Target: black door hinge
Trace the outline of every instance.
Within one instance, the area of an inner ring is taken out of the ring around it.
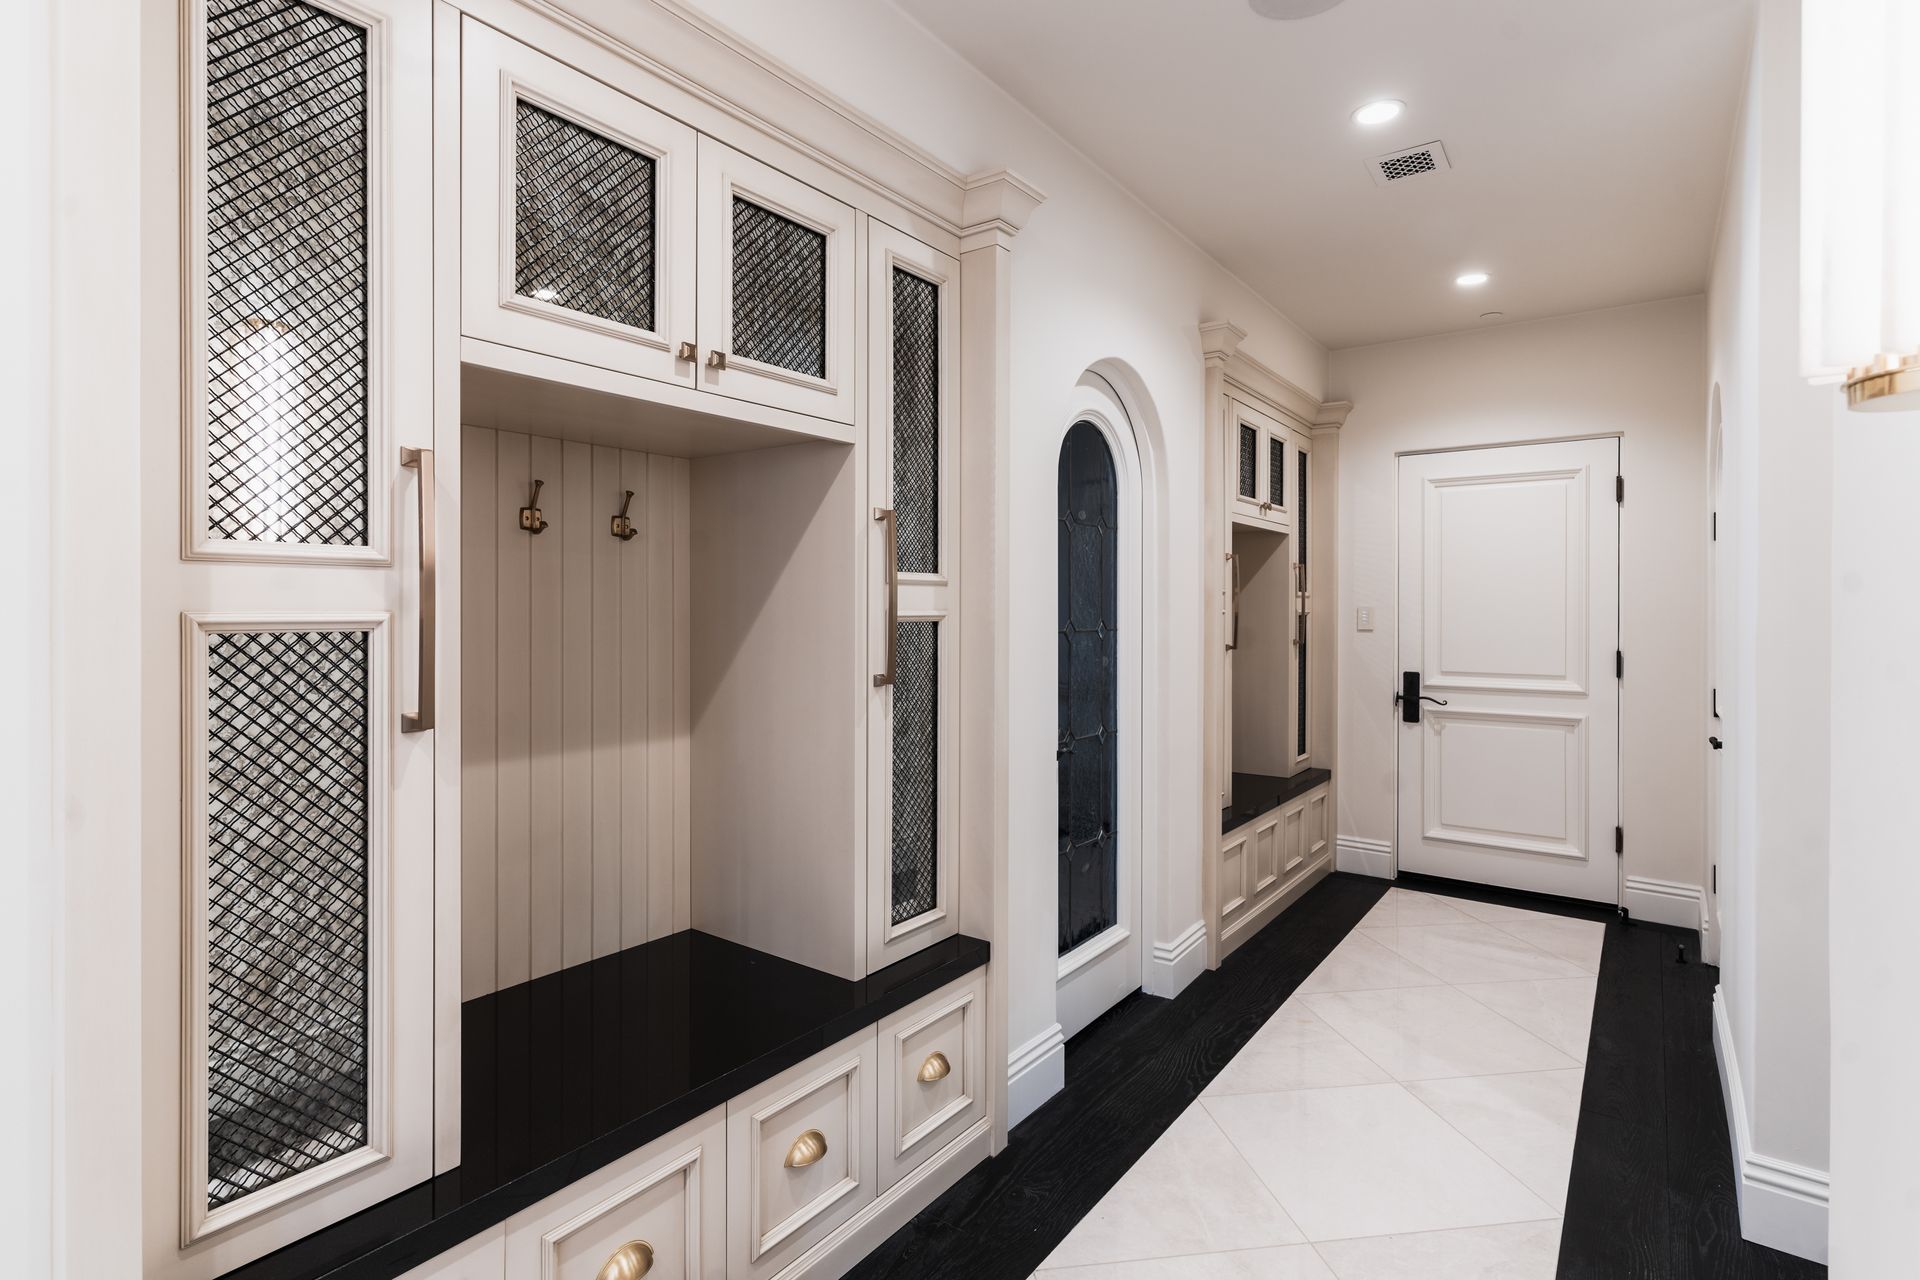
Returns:
[[[1624,503],[1624,496],[1625,488],[1623,475],[1616,475],[1616,503]]]
[[[1624,679],[1624,658],[1622,650],[1616,650],[1616,679]]]
[[[1614,834],[1614,846],[1616,854],[1622,854],[1624,851],[1624,831],[1622,826],[1616,826]]]

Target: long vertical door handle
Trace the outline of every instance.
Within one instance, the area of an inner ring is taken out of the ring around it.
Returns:
[[[405,733],[424,732],[434,728],[435,712],[436,594],[436,558],[435,470],[432,449],[402,448],[401,466],[417,470],[419,482],[419,614],[417,711],[401,713],[401,730]]]
[[[878,687],[894,686],[896,677],[897,651],[898,609],[897,526],[895,511],[890,508],[874,508],[874,518],[885,524],[886,590],[887,607],[884,672],[873,676],[873,686]]]
[[[1228,652],[1237,650],[1240,619],[1241,571],[1237,552],[1230,551],[1226,554],[1232,570],[1231,603],[1231,621],[1230,638],[1226,646]]]

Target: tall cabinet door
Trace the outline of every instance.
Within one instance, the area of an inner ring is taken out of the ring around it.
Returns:
[[[469,18],[462,27],[462,130],[463,330],[472,336],[642,376],[692,385],[695,335],[694,253],[697,147],[695,131],[592,78]]]
[[[856,236],[858,215],[849,206],[703,134],[699,141],[699,386],[726,396],[850,424],[854,420]]]
[[[177,1186],[179,1250],[150,1260],[149,1276],[218,1274],[431,1176],[433,757],[430,0],[188,0],[184,33],[186,448],[154,452],[181,458],[181,564],[151,582],[180,608],[180,981],[177,1047],[177,1079],[179,1160],[148,1159]]]
[[[868,465],[874,510],[869,562],[872,585],[873,699],[869,714],[870,892],[869,970],[874,970],[957,930],[955,866],[958,660],[958,478],[957,419],[958,263],[886,225],[870,221],[868,279],[870,418]]]

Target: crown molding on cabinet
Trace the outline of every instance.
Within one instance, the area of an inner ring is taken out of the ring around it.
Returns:
[[[1324,404],[1302,388],[1251,355],[1239,351],[1247,332],[1229,321],[1203,321],[1199,327],[1206,367],[1220,370],[1231,387],[1264,403],[1268,407],[1286,415],[1301,429],[1308,430],[1321,426],[1339,427],[1351,406],[1343,402]]]
[[[961,253],[992,244],[1007,248],[1011,239],[1024,225],[1027,219],[1046,197],[1038,188],[1005,168],[975,175],[966,179],[962,207]]]

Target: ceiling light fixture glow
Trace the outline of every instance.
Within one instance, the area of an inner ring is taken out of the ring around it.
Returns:
[[[1487,284],[1490,278],[1487,272],[1473,271],[1457,276],[1455,282],[1457,286],[1468,288],[1478,287]]]
[[[1405,104],[1399,100],[1383,99],[1367,103],[1353,113],[1352,119],[1357,123],[1366,127],[1387,123],[1397,118],[1404,112]]]
[[[1335,7],[1342,0],[1249,0],[1250,9],[1261,17],[1273,20],[1297,20],[1311,17]]]

